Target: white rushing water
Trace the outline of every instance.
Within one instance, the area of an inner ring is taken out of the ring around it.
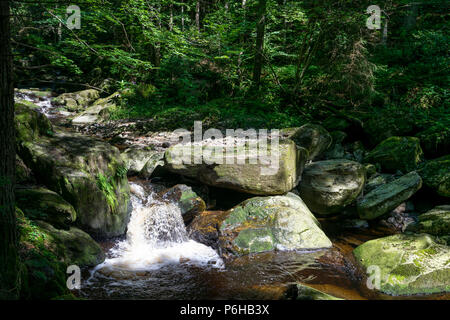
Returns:
[[[153,193],[147,194],[142,186],[135,183],[130,183],[132,194],[131,198],[133,209],[128,228],[126,240],[117,243],[110,251],[111,258],[106,259],[104,263],[96,267],[93,271],[102,270],[109,274],[114,270],[139,271],[154,270],[168,264],[178,264],[183,263],[206,267],[223,268],[223,262],[213,249],[188,238],[180,209],[175,204],[156,200]]]
[[[31,102],[40,107],[39,110],[41,112],[46,116],[50,118],[54,116],[55,110],[55,109],[51,102],[51,98],[49,97],[42,97],[40,98],[37,96],[31,91],[27,94],[27,90],[22,92],[15,92],[15,97],[16,101],[22,99]]]

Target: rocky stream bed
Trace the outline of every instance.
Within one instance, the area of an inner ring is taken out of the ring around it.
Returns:
[[[94,89],[55,96],[50,91],[16,89],[17,169],[17,212],[21,234],[21,254],[28,268],[29,298],[44,292],[47,298],[74,296],[89,299],[421,299],[450,299],[450,152],[438,158],[430,158],[423,152],[419,138],[391,136],[369,148],[361,139],[351,138],[342,125],[342,119],[328,119],[323,125],[313,124],[280,130],[278,144],[269,139],[269,148],[278,150],[280,155],[276,174],[260,175],[262,169],[270,169],[270,164],[251,163],[252,151],[242,156],[248,160],[242,164],[186,164],[178,161],[179,148],[193,149],[195,145],[179,143],[179,136],[173,132],[150,132],[152,119],[112,121],[107,117],[120,91],[104,98]],[[82,287],[69,293],[65,287],[65,266],[74,264],[83,268]],[[367,286],[374,265],[380,277],[379,287],[372,290]],[[235,141],[234,154],[249,150],[244,142],[243,149]]]

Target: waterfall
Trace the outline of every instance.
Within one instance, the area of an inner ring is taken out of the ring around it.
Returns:
[[[143,186],[132,182],[130,186],[132,191],[131,198],[133,209],[128,227],[126,239],[116,244],[109,253],[112,257],[108,259],[102,264],[96,267],[94,271],[102,270],[109,274],[111,270],[139,271],[156,269],[168,264],[179,264],[183,263],[218,268],[223,267],[223,262],[215,251],[209,247],[189,239],[186,230],[179,207],[173,203],[156,198],[156,191],[147,192]]]

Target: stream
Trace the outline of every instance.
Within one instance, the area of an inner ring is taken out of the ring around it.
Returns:
[[[352,251],[359,245],[369,240],[392,234],[392,230],[384,229],[378,225],[370,225],[366,228],[345,228],[331,218],[319,219],[324,231],[333,243],[333,248],[310,251],[277,251],[248,255],[224,262],[215,250],[210,247],[189,239],[179,208],[174,204],[162,201],[156,197],[157,189],[150,181],[132,179],[129,183],[132,191],[131,199],[133,208],[126,235],[119,239],[100,242],[107,255],[106,261],[90,270],[83,270],[81,289],[73,293],[87,299],[279,299],[285,297],[287,285],[298,283],[306,284],[314,288],[343,299],[450,299],[450,294],[403,297],[392,297],[367,289],[365,275],[361,272],[353,258]],[[16,94],[17,98],[25,99],[39,105],[42,112],[54,122],[68,115],[52,106],[50,97],[37,97]]]
[[[450,299],[450,294],[403,297],[394,297],[374,292],[365,286],[365,277],[357,267],[352,255],[352,250],[363,242],[389,234],[387,229],[373,228],[358,230],[336,229],[336,224],[328,219],[320,219],[324,230],[333,242],[333,248],[310,251],[278,251],[247,255],[224,263],[212,248],[188,239],[180,211],[176,206],[155,200],[151,182],[133,180],[131,183],[133,210],[125,239],[101,243],[107,253],[107,260],[93,269],[85,271],[85,280],[79,293],[83,297],[89,299],[190,299],[194,300],[211,299],[277,299],[284,298],[289,284],[302,283],[340,298],[356,300],[375,299]]]

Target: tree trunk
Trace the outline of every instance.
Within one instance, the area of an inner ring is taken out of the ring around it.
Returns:
[[[10,39],[10,18],[9,1],[0,1],[0,110],[0,299],[15,299],[19,297],[20,288],[18,251],[17,230],[15,212],[14,184],[15,182],[15,140],[14,117],[14,89],[12,80],[12,59]]]
[[[259,0],[258,12],[257,33],[256,42],[255,55],[253,75],[253,83],[256,88],[259,88],[262,70],[262,67],[264,59],[263,53],[264,47],[265,23],[265,19],[267,0]]]
[[[184,9],[184,0],[180,2],[182,3],[181,7],[181,18],[182,32],[184,32],[185,28],[185,24]]]
[[[197,29],[200,33],[200,0],[197,0],[196,5],[196,9],[195,20]]]
[[[174,20],[173,13],[173,4],[170,4],[170,14],[169,27],[169,31],[171,31],[172,33],[173,29],[173,24]]]

